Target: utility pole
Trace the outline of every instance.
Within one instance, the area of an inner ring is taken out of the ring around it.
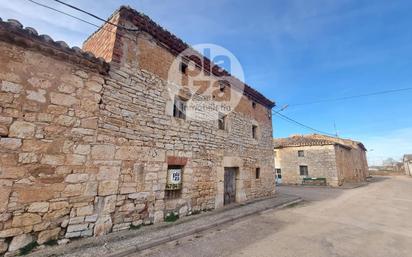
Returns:
[[[338,135],[337,126],[336,128],[336,123],[334,120],[334,125],[335,133],[336,137],[340,137]]]

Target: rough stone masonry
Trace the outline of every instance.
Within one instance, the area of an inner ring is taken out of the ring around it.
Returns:
[[[274,103],[246,85],[239,105],[226,117],[224,129],[219,128],[217,120],[201,121],[180,119],[173,116],[173,100],[168,93],[166,72],[175,55],[188,46],[145,16],[127,7],[121,7],[110,19],[113,23],[137,29],[133,32],[106,24],[86,41],[82,50],[60,41],[55,42],[48,35],[38,35],[33,28],[25,28],[17,21],[0,22],[0,253],[15,251],[32,242],[40,244],[57,239],[96,236],[141,225],[162,222],[168,213],[174,212],[182,216],[198,211],[222,207],[224,203],[224,170],[229,167],[238,169],[236,176],[236,202],[272,195],[275,193],[271,111]],[[172,194],[166,190],[168,171],[170,166],[182,168],[181,190]]]

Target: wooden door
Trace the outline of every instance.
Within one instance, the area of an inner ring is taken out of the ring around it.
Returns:
[[[225,168],[224,175],[224,203],[225,205],[236,202],[236,176],[237,168]]]

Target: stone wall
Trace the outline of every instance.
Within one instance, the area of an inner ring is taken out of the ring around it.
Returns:
[[[150,224],[163,221],[165,214],[172,211],[184,216],[195,210],[205,210],[223,207],[223,167],[239,167],[236,198],[238,202],[272,195],[274,191],[273,156],[271,117],[267,115],[267,108],[259,105],[255,115],[240,110],[251,110],[252,101],[244,97],[241,108],[229,114],[225,131],[218,129],[217,121],[199,121],[174,118],[172,114],[173,105],[167,90],[167,81],[136,66],[113,62],[108,72],[108,65],[76,49],[69,49],[62,43],[57,43],[22,30],[18,27],[1,30],[0,53],[0,174],[0,252],[16,250],[32,241],[36,241],[41,244],[54,239],[96,236],[145,224]],[[167,167],[175,164],[184,165],[182,194],[176,199],[166,199],[165,194]],[[257,139],[252,138],[252,124],[259,125],[259,135]],[[260,168],[260,179],[255,177],[255,168]],[[96,51],[103,55],[107,54],[107,49]],[[131,50],[120,48],[123,53]]]
[[[343,147],[339,145],[336,145],[335,148],[337,167],[340,180],[340,184],[347,182],[360,182],[364,181],[368,175],[368,167],[366,158],[366,154],[364,150],[360,148],[355,146],[349,149],[347,147]]]
[[[289,184],[301,184],[304,176],[300,176],[299,166],[301,165],[308,166],[308,177],[326,178],[328,185],[334,186],[338,186],[339,183],[334,145],[325,145],[321,146],[311,146],[287,147],[275,150],[277,151],[275,163],[277,168],[279,167],[282,171],[282,183]],[[304,157],[298,157],[298,150],[304,150]]]
[[[275,167],[282,169],[282,183],[291,184],[301,184],[303,178],[300,174],[299,170],[299,166],[302,165],[308,166],[309,172],[308,177],[326,178],[328,185],[335,186],[339,186],[346,182],[359,182],[364,181],[368,175],[368,169],[365,152],[360,148],[353,147],[355,148],[344,147],[338,144],[334,145],[330,145],[287,147],[275,149],[276,154],[275,161]],[[304,151],[304,157],[298,157],[298,151],[300,150]]]

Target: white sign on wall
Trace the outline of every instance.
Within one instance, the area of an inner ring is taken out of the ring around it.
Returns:
[[[172,169],[168,169],[166,190],[167,189],[172,190],[181,188],[182,178],[182,169],[180,168],[170,168]]]

